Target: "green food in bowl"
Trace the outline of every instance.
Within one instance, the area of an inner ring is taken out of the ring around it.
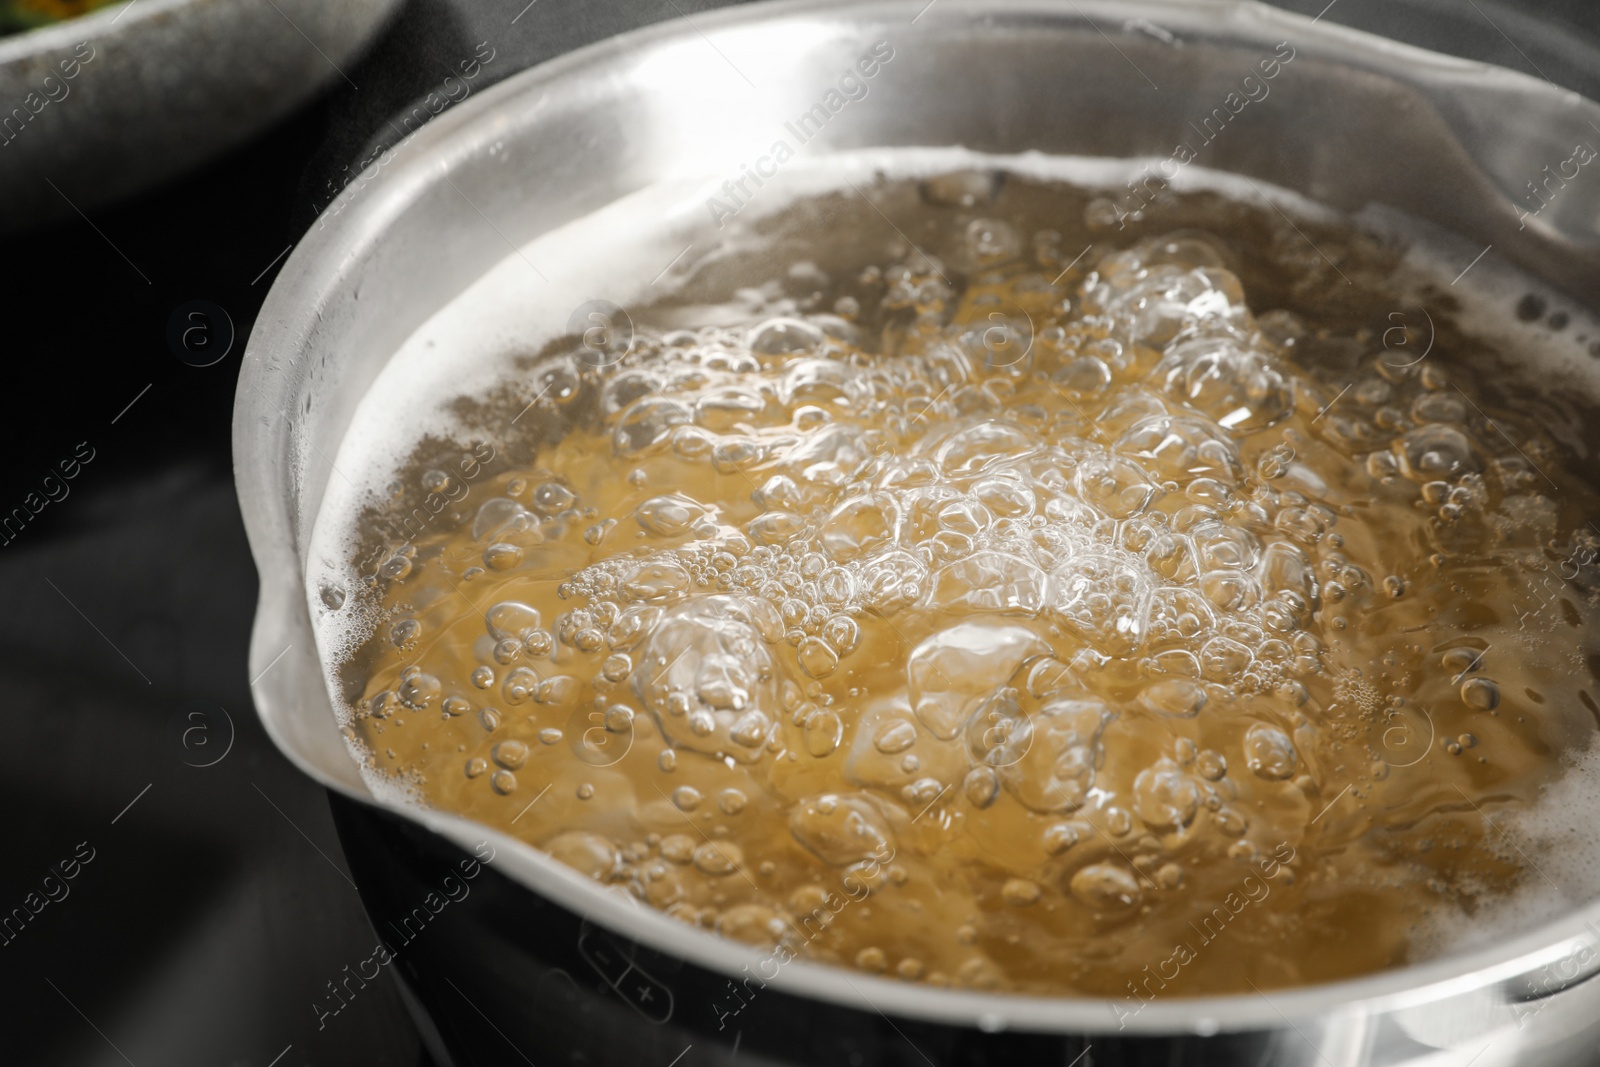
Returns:
[[[116,3],[121,0],[0,0],[0,35],[12,34],[77,17],[90,11]]]

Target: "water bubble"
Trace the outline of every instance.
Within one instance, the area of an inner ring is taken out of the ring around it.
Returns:
[[[641,564],[622,585],[622,593],[634,600],[654,601],[670,599],[687,591],[692,583],[692,577],[685,568],[674,560],[666,559]]]
[[[1020,557],[1000,552],[979,552],[945,566],[935,575],[926,600],[926,606],[945,610],[964,609],[975,612],[993,612],[1035,615],[1047,605],[1051,579],[1036,565]]]
[[[521,643],[531,634],[539,630],[541,623],[541,613],[536,609],[518,601],[504,601],[493,606],[485,614],[485,627],[488,634],[498,640],[513,640]]]
[[[1256,433],[1280,421],[1292,413],[1294,402],[1294,388],[1272,355],[1255,349],[1238,337],[1199,335],[1170,345],[1152,377],[1167,393],[1211,417],[1225,429],[1239,433]]]
[[[1119,224],[1124,217],[1136,217],[1140,213],[1123,213],[1113,200],[1103,197],[1098,197],[1089,201],[1085,207],[1084,220],[1085,226],[1092,230],[1106,229]]]
[[[1080,840],[1080,833],[1077,827],[1071,823],[1054,823],[1047,827],[1043,835],[1042,841],[1047,851],[1053,855],[1063,853],[1077,844]]]
[[[551,856],[582,874],[600,881],[609,881],[620,869],[623,861],[619,851],[610,840],[590,832],[575,830],[561,833],[543,845],[544,850]]]
[[[528,746],[523,742],[517,740],[509,739],[496,743],[491,752],[491,756],[495,763],[504,768],[513,770],[521,767],[527,759],[529,752]]]
[[[1242,814],[1230,807],[1223,806],[1216,809],[1213,815],[1216,825],[1222,833],[1231,837],[1237,837],[1242,835],[1248,830],[1249,822]]]
[[[1069,884],[1070,893],[1084,905],[1099,911],[1110,911],[1126,909],[1137,903],[1141,896],[1138,882],[1127,868],[1107,863],[1096,863],[1081,868],[1072,877]]]
[[[1186,678],[1164,678],[1156,681],[1147,686],[1138,699],[1140,706],[1151,712],[1172,718],[1192,718],[1203,709],[1207,701],[1207,695],[1201,686]]]
[[[1107,454],[1091,454],[1078,463],[1075,477],[1079,495],[1083,501],[1112,518],[1125,519],[1141,513],[1160,496],[1161,491],[1140,466],[1131,460]]]
[[[511,541],[530,537],[536,529],[538,520],[515,500],[507,498],[492,498],[481,505],[476,513],[472,528],[473,541]]]
[[[1236,682],[1250,667],[1254,659],[1249,647],[1240,642],[1227,637],[1218,636],[1208,640],[1201,650],[1200,661],[1206,679],[1217,682]]]
[[[721,877],[731,874],[743,865],[743,853],[736,844],[724,841],[720,842],[704,841],[693,850],[692,859],[694,866],[703,873],[715,877]]]
[[[601,667],[601,676],[610,682],[620,682],[627,678],[633,668],[633,663],[630,657],[624,653],[614,653],[605,659]]]
[[[502,693],[507,703],[513,705],[518,705],[533,699],[538,690],[540,682],[538,674],[530,667],[521,667],[509,672],[502,686]]]
[[[860,639],[860,627],[849,615],[832,615],[822,627],[822,638],[842,656],[847,655],[854,650]]]
[[[924,810],[940,798],[946,790],[944,784],[936,778],[926,777],[912,782],[902,787],[901,798],[915,809]],[[907,756],[906,761],[906,773],[913,773],[916,768],[915,757]]]
[[[857,967],[870,973],[880,973],[887,968],[887,957],[883,950],[875,946],[869,946],[858,951],[854,958],[854,962]]]
[[[880,729],[874,739],[874,744],[878,751],[888,754],[900,752],[912,746],[916,741],[917,733],[914,725],[907,720],[891,720]]]
[[[1148,470],[1159,478],[1185,484],[1201,477],[1231,484],[1241,479],[1243,472],[1234,444],[1209,421],[1193,417],[1162,415],[1141,420],[1123,434],[1114,446],[1120,453],[1145,461]]]
[[[806,719],[804,729],[805,746],[808,753],[817,758],[825,757],[838,748],[842,735],[843,727],[837,715],[830,711],[820,709],[815,711]]]
[[[1005,903],[1012,907],[1025,907],[1036,903],[1043,892],[1037,883],[1027,879],[1011,878],[1004,883],[1001,889],[1001,896]]]
[[[1447,478],[1478,469],[1471,443],[1460,431],[1451,426],[1431,423],[1408,433],[1393,445],[1401,473],[1418,482]]]
[[[1068,362],[1055,371],[1050,380],[1071,400],[1084,401],[1098,397],[1108,389],[1113,379],[1111,370],[1103,360],[1093,356],[1085,356]]]
[[[644,531],[659,537],[675,537],[685,532],[706,514],[706,510],[693,500],[680,494],[650,498],[638,505],[634,513],[635,520]]]
[[[755,761],[761,754],[754,746],[739,743],[733,735],[737,723],[747,740],[753,720],[743,713],[753,710],[763,713],[762,737],[777,701],[774,666],[743,602],[730,596],[708,596],[670,608],[640,653],[633,686],[669,742],[708,755],[730,754],[743,761]]]
[[[1133,566],[1110,555],[1084,553],[1064,562],[1051,575],[1053,591],[1051,609],[1060,620],[1083,638],[1110,655],[1126,655],[1134,651],[1143,640],[1151,584]]]
[[[883,852],[888,846],[889,832],[886,822],[866,794],[824,794],[799,801],[791,810],[788,821],[791,832],[798,842],[826,863],[844,866]]]
[[[759,355],[776,356],[786,356],[810,353],[822,344],[824,337],[822,330],[808,322],[793,318],[773,318],[752,328],[747,343],[751,351]]]
[[[611,624],[605,638],[610,647],[619,651],[629,651],[650,634],[662,615],[662,608],[647,604],[634,604],[623,610]]]
[[[763,905],[751,903],[744,903],[731,906],[723,911],[716,920],[716,931],[723,936],[767,950],[775,949],[789,932],[789,925],[776,911]]]
[[[1220,753],[1213,750],[1207,749],[1199,752],[1195,760],[1195,770],[1204,778],[1210,781],[1218,781],[1225,777],[1227,770],[1226,758]]]
[[[1028,628],[970,620],[954,625],[922,641],[908,657],[907,671],[910,696],[916,717],[935,737],[945,741],[956,738],[975,706],[1010,677],[1027,657],[1049,653],[1049,646]]]
[[[920,196],[930,204],[951,207],[971,207],[992,202],[999,194],[1005,182],[1005,172],[997,170],[963,170],[940,175],[923,180],[918,185]]]
[[[424,710],[434,705],[439,699],[443,685],[437,677],[423,672],[417,672],[403,679],[398,691],[400,700],[408,708],[414,710]]]
[[[1014,229],[1003,221],[987,218],[977,218],[970,222],[965,231],[965,245],[970,255],[979,266],[987,266],[1017,258],[1021,250],[1021,241]]]
[[[833,673],[839,662],[838,653],[827,641],[819,637],[807,637],[802,641],[798,650],[798,659],[801,667],[807,675],[813,678],[823,678]]]
[[[1471,678],[1461,683],[1460,692],[1462,700],[1469,708],[1483,711],[1492,710],[1498,706],[1500,699],[1500,690],[1495,682],[1486,678]]]
[[[771,720],[760,710],[750,710],[736,719],[729,731],[729,735],[735,743],[750,749],[757,749],[766,743],[772,728]]]
[[[999,781],[995,772],[990,767],[976,767],[969,770],[963,781],[963,792],[973,806],[980,809],[988,807],[997,797],[999,790]]]
[[[988,753],[1004,761],[997,768],[1003,787],[1029,809],[1042,813],[1073,811],[1084,804],[1094,783],[1101,733],[1112,712],[1098,701],[1054,698],[1018,724],[1010,719],[1003,743]],[[969,746],[972,738],[969,726]]]
[[[1254,723],[1246,732],[1244,742],[1246,765],[1259,777],[1270,780],[1282,780],[1293,776],[1298,763],[1296,751],[1288,735],[1276,727],[1265,723]]]
[[[1134,782],[1134,811],[1147,826],[1156,831],[1175,831],[1187,827],[1194,817],[1201,797],[1198,788],[1171,759],[1161,759],[1156,765],[1141,772]]]

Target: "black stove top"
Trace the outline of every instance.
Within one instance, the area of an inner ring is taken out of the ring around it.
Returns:
[[[10,825],[0,870],[0,984],[6,1063],[304,1067],[309,1064],[427,1064],[396,987],[385,977],[367,983],[327,1015],[332,990],[369,951],[374,938],[346,871],[323,791],[293,769],[264,736],[251,707],[245,655],[257,584],[232,490],[228,430],[239,359],[255,315],[290,247],[356,167],[460,58],[486,55],[480,85],[613,33],[721,5],[683,0],[412,0],[349,78],[253,142],[180,181],[121,205],[2,242],[13,384],[5,411],[7,462],[0,465],[0,515],[27,514],[0,529],[0,797]],[[1591,0],[1283,0],[1282,7],[1523,71],[1600,99],[1600,11]]]

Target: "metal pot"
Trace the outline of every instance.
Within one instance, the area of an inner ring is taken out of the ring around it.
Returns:
[[[875,84],[876,107],[823,130],[817,150],[960,144],[983,151],[1164,158],[1189,114],[1203,114],[1280,41],[1297,50],[1294,77],[1280,79],[1253,136],[1220,140],[1207,164],[1275,184],[1350,213],[1374,206],[1399,210],[1487,246],[1549,284],[1580,296],[1600,290],[1600,182],[1574,182],[1539,215],[1519,218],[1526,185],[1600,128],[1600,106],[1523,75],[1440,56],[1249,3],[896,0],[880,3],[766,4],[687,19],[604,42],[512,78],[435,120],[353,184],[291,256],[256,323],[239,385],[234,438],[239,494],[262,585],[250,660],[257,706],[268,732],[291,759],[331,790],[344,844],[375,925],[441,1062],[771,1063],[1197,1063],[1542,1065],[1593,1062],[1600,1031],[1600,901],[1481,949],[1352,981],[1261,995],[1154,1001],[1132,1016],[1101,1000],[1035,998],[925,988],[797,960],[772,973],[755,951],[696,931],[606,892],[521,842],[447,814],[400,806],[370,794],[341,742],[313,636],[306,586],[310,533],[353,409],[404,338],[510,249],[657,180],[705,173],[767,141],[772,116],[803,112],[855,57],[881,39],[896,45],[894,73]],[[447,875],[462,878],[474,850],[486,857],[464,895],[422,926],[411,916]]]

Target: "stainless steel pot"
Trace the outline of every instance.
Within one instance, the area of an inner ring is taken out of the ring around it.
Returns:
[[[1209,110],[1279,41],[1297,50],[1293,76],[1280,78],[1249,133],[1219,141],[1206,164],[1273,183],[1348,212],[1387,206],[1454,231],[1581,300],[1600,291],[1600,179],[1573,182],[1540,214],[1520,219],[1529,181],[1600,136],[1600,106],[1532,78],[1436,55],[1248,3],[899,0],[881,3],[765,4],[686,19],[602,43],[513,78],[435,120],[349,189],[293,254],[269,296],[248,347],[236,404],[235,445],[239,493],[262,584],[250,663],[264,725],[287,756],[332,791],[345,845],[381,937],[481,841],[495,853],[472,895],[395,951],[397,972],[425,1006],[436,1054],[464,1063],[529,1062],[759,1063],[1196,1063],[1541,1065],[1595,1062],[1600,1019],[1600,902],[1585,904],[1546,926],[1452,957],[1332,985],[1259,995],[1153,1001],[1132,1017],[1099,1000],[1029,998],[924,988],[797,960],[763,982],[750,981],[761,956],[606,893],[522,843],[447,814],[397,806],[369,794],[340,740],[313,637],[306,587],[310,533],[353,409],[403,339],[516,245],[660,179],[715,172],[768,141],[773,117],[803,112],[854,58],[880,39],[895,42],[894,70],[874,84],[874,107],[826,128],[808,150],[960,144],[983,151],[1165,158],[1182,123]]]

